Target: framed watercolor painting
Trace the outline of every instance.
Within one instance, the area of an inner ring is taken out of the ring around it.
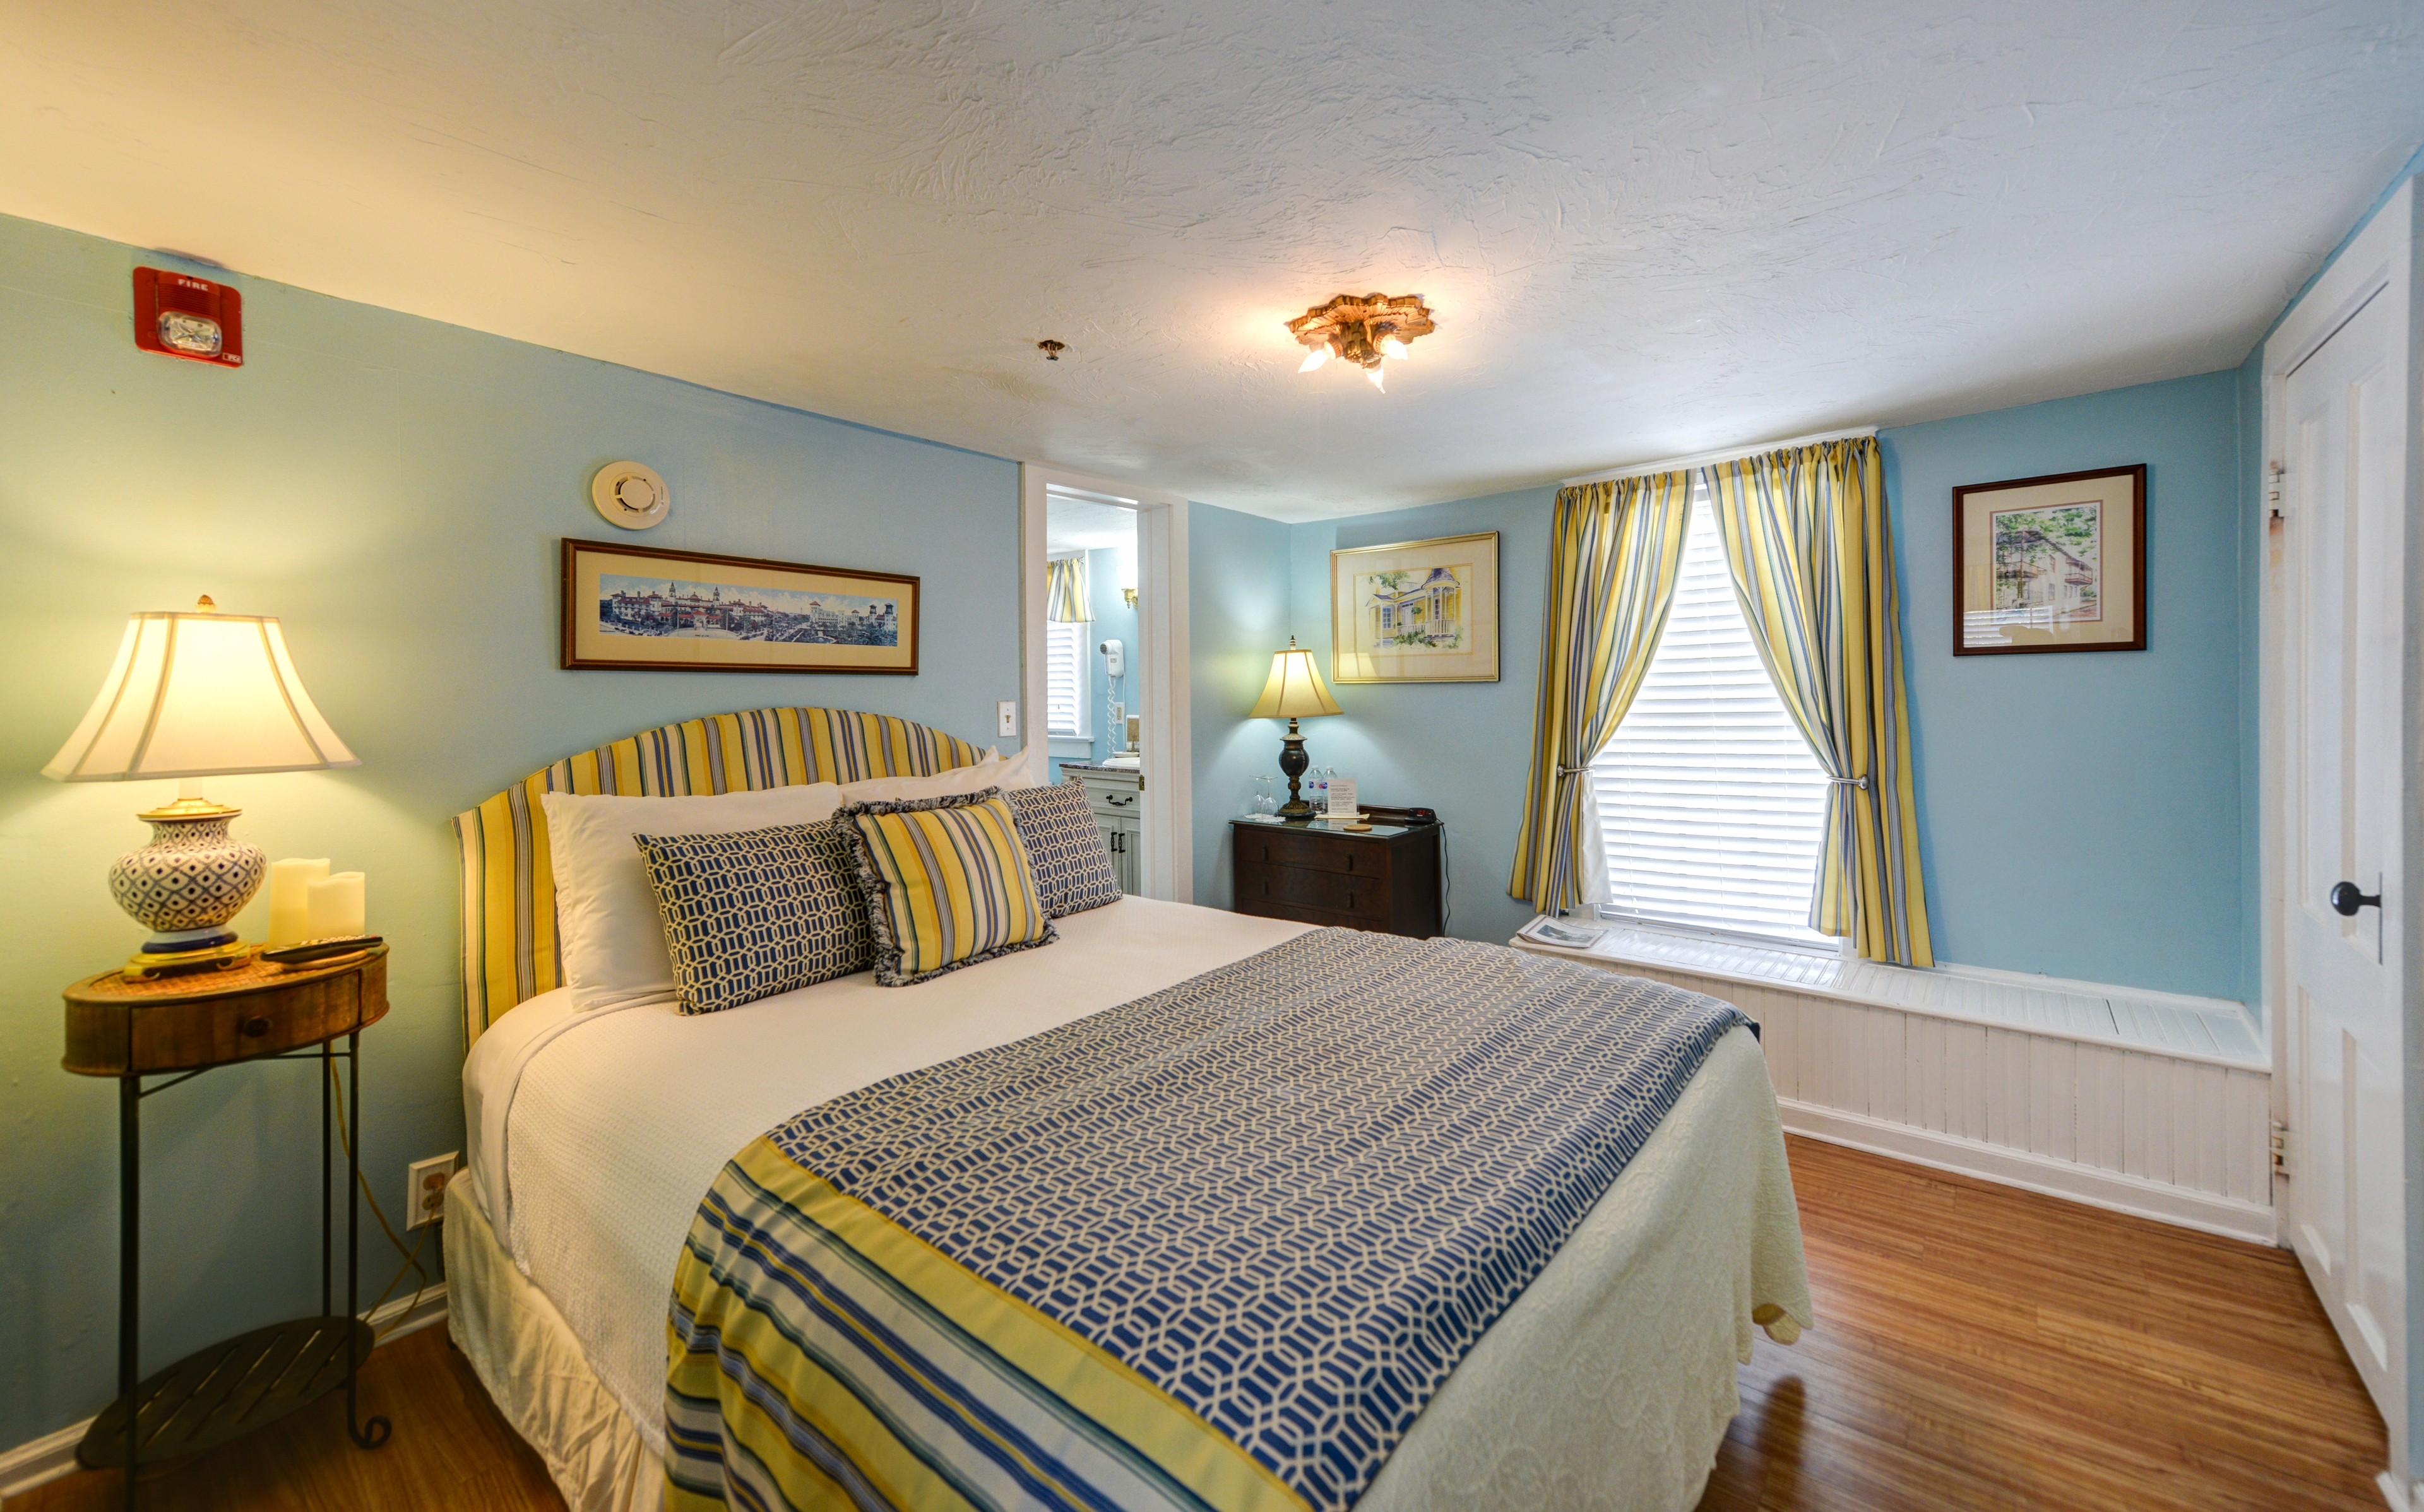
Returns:
[[[1954,490],[1954,655],[1959,656],[2048,652],[2145,649],[2147,643],[2145,591],[2146,466],[2136,465],[1962,486]]]
[[[905,576],[566,538],[562,543],[562,667],[585,668],[900,674],[917,672],[920,579]]]
[[[1341,684],[1499,680],[1498,532],[1332,551],[1332,680]]]

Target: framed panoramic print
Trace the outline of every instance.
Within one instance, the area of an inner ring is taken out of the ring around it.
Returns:
[[[1499,676],[1498,532],[1332,551],[1332,681],[1344,683],[1496,681]]]
[[[2136,465],[1963,486],[1954,489],[1954,655],[1959,656],[2047,652],[2145,649],[2147,643],[2145,601],[2145,465]]]
[[[918,647],[919,578],[612,543],[565,539],[562,544],[562,667],[583,668],[917,674]]]

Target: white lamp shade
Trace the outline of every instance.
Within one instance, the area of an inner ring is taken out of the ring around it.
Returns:
[[[1328,692],[1310,651],[1296,647],[1292,639],[1290,648],[1275,653],[1272,670],[1261,696],[1248,716],[1252,718],[1295,718],[1333,715],[1343,712]]]
[[[293,668],[277,618],[208,613],[145,613],[132,616],[115,661],[88,713],[42,773],[58,781],[136,780],[311,770],[360,764],[319,713]]]

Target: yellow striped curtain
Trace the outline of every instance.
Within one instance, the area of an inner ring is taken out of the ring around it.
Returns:
[[[1054,622],[1076,623],[1090,621],[1091,613],[1087,587],[1086,559],[1081,555],[1047,560],[1047,619]]]
[[[1879,449],[1873,436],[1768,453],[1706,470],[1736,592],[1759,651],[1789,711],[1831,779],[1826,830],[1810,922],[1821,933],[1851,937],[1864,958],[1910,965],[1933,965],[1920,859],[1896,584]]]
[[[1603,843],[1598,833],[1587,768],[1614,733],[1641,686],[1671,607],[1684,548],[1691,501],[1691,474],[1682,471],[1566,487],[1557,495],[1529,782],[1508,892],[1548,913],[1591,900],[1584,879],[1599,874]]]

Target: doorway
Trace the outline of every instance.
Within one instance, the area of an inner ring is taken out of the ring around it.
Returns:
[[[2394,1505],[2409,1505],[2408,1122],[2416,1117],[2405,1058],[2412,1034],[2403,856],[2417,809],[2404,719],[2416,685],[2406,595],[2414,500],[2411,183],[2400,191],[2288,315],[2265,348],[2265,768],[2266,1003],[2274,1041],[2276,1118],[2285,1125],[2287,1156],[2275,1191],[2283,1230],[2384,1420],[2391,1451],[2384,1486]]]
[[[1022,737],[1046,741],[1056,778],[1066,772],[1086,781],[1124,888],[1152,898],[1191,902],[1193,871],[1185,501],[1171,496],[1035,464],[1022,466]]]

